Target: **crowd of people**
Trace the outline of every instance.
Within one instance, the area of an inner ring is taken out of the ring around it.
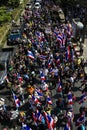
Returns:
[[[23,25],[24,29],[23,34],[23,40],[21,44],[17,45],[16,51],[13,58],[10,61],[8,68],[8,74],[6,80],[6,86],[10,93],[10,99],[11,104],[9,107],[10,114],[8,114],[8,106],[4,103],[2,110],[1,109],[2,120],[8,120],[10,125],[14,125],[12,127],[18,130],[20,125],[22,130],[36,130],[34,129],[42,130],[40,129],[47,130],[45,129],[52,130],[58,130],[58,127],[61,127],[61,121],[65,124],[61,128],[65,130],[70,130],[81,129],[81,127],[84,127],[85,119],[85,108],[83,107],[80,108],[80,115],[78,119],[74,120],[74,111],[73,107],[76,100],[76,95],[74,95],[73,89],[77,81],[82,82],[84,85],[86,81],[86,75],[84,71],[84,60],[79,58],[75,51],[72,40],[72,33],[73,31],[72,26],[69,21],[65,21],[65,23],[60,23],[57,18],[58,16],[54,17],[54,15],[52,12],[52,8],[56,8],[53,2],[48,3],[48,1],[44,1],[42,4],[42,8],[30,10],[31,9],[26,9],[24,15],[24,21]],[[87,94],[86,93],[86,89],[84,89],[80,98],[78,104],[82,104],[86,99]],[[76,122],[76,129],[73,128],[74,121]],[[3,119],[3,110],[6,118]]]

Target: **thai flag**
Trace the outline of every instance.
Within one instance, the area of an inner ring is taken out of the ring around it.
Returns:
[[[48,67],[51,67],[51,61],[52,60],[48,59]]]
[[[27,55],[30,59],[34,60],[35,58],[32,52],[30,51],[29,50]]]
[[[32,100],[33,100],[35,104],[41,104],[38,99],[34,96],[32,96]]]
[[[76,123],[76,124],[78,127],[85,122],[85,115],[83,113],[78,119]]]
[[[58,84],[58,92],[61,92],[62,91],[62,87],[60,81]]]
[[[32,114],[34,121],[34,122],[37,127],[37,114],[33,112]]]
[[[14,93],[15,92],[11,92],[13,93],[13,97],[15,102],[15,104],[17,108],[21,106],[21,102],[20,101]]]
[[[23,123],[22,124],[22,130],[32,130],[29,126]]]
[[[43,117],[41,113],[40,114],[39,110],[36,110],[37,119],[41,122]]]
[[[58,40],[60,44],[61,43],[62,45],[63,39],[62,35],[59,34],[57,37],[57,42]]]
[[[47,103],[51,105],[52,105],[52,101],[50,97],[48,95],[47,98]]]
[[[46,79],[44,73],[43,75],[43,71],[40,75],[42,81],[45,81]]]
[[[43,55],[39,55],[39,59],[44,60],[45,60],[47,56]]]
[[[64,130],[71,130],[70,125],[68,122],[64,128]]]
[[[57,56],[56,58],[56,62],[59,66],[60,62],[60,56]]]
[[[69,23],[66,28],[66,32],[69,39],[70,38],[72,33],[70,27]]]
[[[87,98],[87,94],[85,93],[83,93],[80,98],[79,104],[83,103]]]
[[[45,112],[44,111],[44,115],[46,119],[46,122],[49,130],[50,129],[51,130],[52,129],[53,130],[55,125],[55,123],[53,119],[50,115]]]
[[[17,77],[20,82],[24,81],[23,80],[23,79],[20,75],[19,73],[17,76]]]
[[[73,100],[72,93],[70,91],[67,96],[68,100],[68,105],[72,105],[73,104]]]
[[[43,94],[41,90],[40,89],[36,89],[36,91],[39,97],[43,97]]]
[[[70,57],[70,46],[68,46],[66,53],[66,60],[70,59],[71,55]]]

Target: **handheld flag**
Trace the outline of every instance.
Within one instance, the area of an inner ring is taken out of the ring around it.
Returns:
[[[32,60],[34,60],[35,59],[34,54],[30,51],[29,50],[27,56]]]
[[[13,93],[13,97],[15,102],[15,104],[17,108],[21,106],[21,102],[20,101],[14,93],[15,92],[11,92]]]
[[[86,93],[83,93],[80,98],[79,104],[83,103],[87,98],[87,97]]]
[[[51,105],[52,105],[52,101],[50,97],[48,95],[47,98],[47,103]]]
[[[72,105],[73,103],[73,97],[71,92],[68,92],[67,99],[68,97],[68,105]]]
[[[64,128],[64,130],[71,130],[70,125],[68,122]]]

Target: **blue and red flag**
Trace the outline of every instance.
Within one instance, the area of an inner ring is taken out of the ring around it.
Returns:
[[[78,127],[84,123],[85,123],[85,115],[83,113],[78,119],[76,123],[76,127],[77,125]]]
[[[36,89],[36,91],[39,97],[43,97],[43,94],[41,90],[40,89]]]
[[[37,114],[34,112],[33,111],[32,116],[34,120],[35,125],[37,126]]]
[[[68,100],[68,105],[73,105],[73,97],[71,92],[69,91],[67,96]]]
[[[61,44],[63,39],[63,38],[62,34],[58,34],[57,37],[57,42],[58,40]]]
[[[53,130],[55,126],[55,124],[54,120],[50,115],[45,112],[44,113],[44,114],[46,121],[48,129],[51,130],[52,129]]]
[[[70,47],[69,45],[66,51],[66,60],[69,60],[71,57],[70,51]]]
[[[13,94],[14,101],[17,108],[21,106],[21,102],[20,101],[14,93],[15,92],[12,92]]]
[[[30,51],[29,50],[27,55],[30,59],[34,60],[35,59],[34,54]]]
[[[38,121],[40,121],[41,122],[43,117],[39,110],[36,110],[36,114]]]
[[[47,103],[51,105],[52,105],[52,101],[50,97],[48,95],[47,98]]]
[[[46,80],[45,76],[43,72],[41,72],[40,76],[42,81],[45,81]]]
[[[70,125],[68,122],[64,128],[64,130],[71,130]]]
[[[79,104],[83,103],[87,98],[87,94],[85,92],[81,95],[80,99]]]
[[[35,104],[41,104],[39,100],[34,96],[32,94],[32,100],[33,100]]]

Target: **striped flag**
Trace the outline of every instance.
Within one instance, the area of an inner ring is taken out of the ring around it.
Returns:
[[[46,79],[44,74],[43,73],[42,71],[40,75],[42,81],[45,81]]]
[[[17,77],[20,82],[24,81],[23,80],[23,79],[19,73],[17,76]]]
[[[32,100],[33,100],[35,104],[41,104],[38,99],[34,96],[32,94]]]
[[[52,105],[52,101],[50,97],[48,95],[47,98],[47,103],[51,105]]]
[[[57,41],[62,44],[63,40],[63,38],[61,34],[60,33],[57,37]]]
[[[66,28],[66,33],[68,38],[70,38],[72,33],[70,25],[68,24]]]
[[[51,66],[51,59],[48,59],[48,68],[52,67]]]
[[[85,92],[81,95],[80,99],[79,104],[83,103],[87,98],[87,94]]]
[[[26,124],[22,123],[22,130],[33,130]]]
[[[56,62],[58,66],[60,63],[60,56],[58,55],[56,58]]]
[[[68,100],[68,105],[72,105],[73,103],[73,97],[71,92],[69,91],[67,96]]]
[[[66,60],[69,60],[71,56],[70,53],[70,47],[69,45],[66,51]]]
[[[36,89],[36,91],[39,97],[43,97],[43,94],[41,90],[40,89]]]
[[[21,106],[21,102],[20,101],[14,93],[15,92],[11,92],[13,93],[13,97],[15,102],[15,104],[17,108]]]
[[[27,55],[30,59],[34,60],[35,58],[32,52],[30,51],[29,50]]]
[[[58,92],[61,92],[62,91],[62,87],[60,81],[58,84]]]
[[[70,125],[68,122],[64,128],[64,130],[71,130]]]
[[[48,114],[45,112],[44,111],[44,115],[46,120],[47,126],[49,130],[53,130],[55,125],[54,119]]]
[[[36,115],[38,120],[41,122],[43,117],[39,110],[36,110]]]
[[[47,56],[45,55],[39,55],[39,59],[44,60],[45,60]]]
[[[37,117],[36,113],[33,112],[32,114],[34,121],[34,122],[37,127]]]
[[[83,113],[78,119],[76,123],[76,127],[77,125],[78,127],[84,123],[85,121],[85,115]]]

